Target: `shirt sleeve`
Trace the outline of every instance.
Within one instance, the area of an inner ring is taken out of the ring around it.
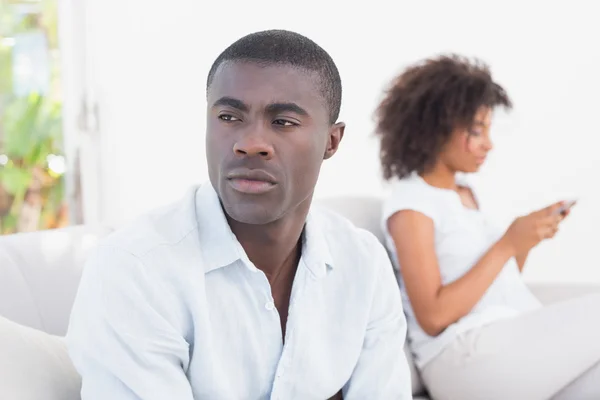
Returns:
[[[175,399],[180,400],[193,400],[192,390],[184,370],[189,362],[189,346],[185,339],[166,318],[165,310],[169,308],[164,291],[157,279],[153,279],[138,258],[122,250],[103,246],[86,264],[73,308],[67,335],[67,344],[71,358],[82,379],[82,400],[132,400],[136,399],[151,400]]]
[[[404,351],[407,329],[406,319],[403,310],[400,294],[390,261],[383,247],[373,236],[371,242],[375,276],[369,320],[361,353],[350,380],[345,386],[343,391],[345,400],[364,399],[369,398],[376,399],[405,400],[412,399],[411,377],[408,363]]]
[[[439,203],[437,193],[432,192],[430,189],[417,182],[411,181],[410,182],[396,181],[393,185],[391,192],[384,203],[382,215],[382,222],[384,231],[387,231],[387,221],[391,216],[400,211],[409,210],[418,212],[430,218],[435,222],[439,219]]]

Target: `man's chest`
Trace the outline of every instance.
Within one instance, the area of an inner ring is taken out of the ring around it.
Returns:
[[[204,299],[194,314],[193,342],[190,348],[190,365],[188,376],[199,398],[250,398],[277,398],[278,393],[283,398],[328,398],[336,394],[349,379],[360,354],[364,337],[367,318],[367,307],[353,306],[351,300],[338,301],[338,296],[333,296],[329,284],[299,270],[293,284],[289,304],[284,345],[281,326],[281,317],[275,305],[275,299],[267,280],[262,274],[241,270],[232,275],[224,274],[212,276],[206,280]]]

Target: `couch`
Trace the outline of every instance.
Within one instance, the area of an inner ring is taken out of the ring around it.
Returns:
[[[66,332],[69,315],[85,259],[96,243],[111,231],[107,226],[77,226],[64,229],[0,237],[0,399],[15,400],[79,400],[80,379],[69,360],[62,337]],[[380,202],[377,198],[350,197],[322,199],[317,202],[346,216],[357,225],[371,231],[381,240],[382,233],[379,226]],[[599,289],[594,286],[560,285],[537,284],[531,287],[543,302],[556,301]],[[412,373],[412,385],[415,399],[427,399],[422,383],[407,350]]]

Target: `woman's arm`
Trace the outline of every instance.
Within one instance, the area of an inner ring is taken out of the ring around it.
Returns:
[[[394,241],[404,283],[418,322],[425,332],[432,336],[438,335],[448,326],[468,314],[485,293],[509,259],[515,256],[513,246],[504,238],[495,243],[481,259],[462,277],[447,285],[442,285],[439,267],[434,245],[434,224],[432,219],[419,212],[408,210],[403,210],[392,215],[388,220],[388,229]]]
[[[529,252],[526,252],[519,254],[515,257],[518,267],[521,273],[523,271],[525,264],[529,254]]]

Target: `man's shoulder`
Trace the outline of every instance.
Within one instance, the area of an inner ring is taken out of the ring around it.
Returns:
[[[140,216],[118,228],[104,239],[101,244],[102,247],[109,247],[121,250],[141,259],[158,247],[171,246],[181,242],[187,236],[197,230],[198,226],[195,213],[195,197],[198,187],[191,187],[182,198],[175,202],[155,209]]]
[[[357,226],[350,220],[334,210],[319,207],[315,209],[312,217],[319,221],[316,225],[321,231],[320,236],[325,244],[334,272],[332,282],[339,284],[341,289],[349,293],[362,293],[356,298],[361,302],[367,298],[371,298],[376,287],[376,283],[383,270],[388,269],[391,273],[392,267],[387,252],[379,240],[372,232]]]
[[[343,253],[355,258],[358,257],[368,257],[374,252],[383,248],[378,238],[371,232],[357,226],[347,218],[335,211],[322,206],[315,206],[312,212],[318,223],[324,237],[327,242],[330,249],[338,254]]]

